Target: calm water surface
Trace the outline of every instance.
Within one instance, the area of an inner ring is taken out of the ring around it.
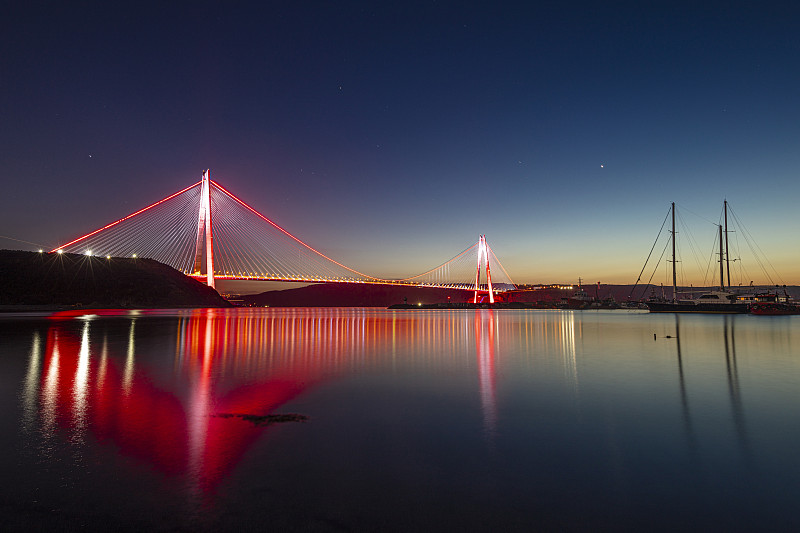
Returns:
[[[0,316],[0,476],[0,530],[53,530],[395,530],[798,530],[800,520],[794,508],[800,494],[800,317],[682,316],[626,311],[441,310],[397,311],[369,309],[239,309],[221,310],[90,312]],[[309,420],[259,425],[238,415],[301,414]]]

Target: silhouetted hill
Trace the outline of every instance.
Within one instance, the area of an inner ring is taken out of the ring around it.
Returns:
[[[0,306],[43,306],[47,307],[68,306],[91,308],[155,308],[196,307],[227,307],[231,305],[213,289],[164,264],[148,259],[114,258],[109,259],[82,255],[0,250]]]
[[[258,294],[241,296],[244,305],[283,307],[387,307],[393,304],[404,303],[406,298],[409,304],[448,302],[463,302],[472,301],[473,293],[465,290],[411,287],[373,284],[325,283],[298,288],[275,291],[269,291]]]

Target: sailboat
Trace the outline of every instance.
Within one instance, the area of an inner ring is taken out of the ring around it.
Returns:
[[[697,299],[677,299],[677,288],[675,228],[675,202],[672,203],[672,233],[673,297],[672,301],[648,301],[646,304],[650,312],[677,312],[700,313],[749,313],[749,303],[739,301],[737,295],[725,290],[723,256],[727,264],[727,201],[725,201],[725,251],[723,255],[723,226],[719,225],[720,289],[700,295]],[[728,263],[728,278],[730,279],[730,268]]]

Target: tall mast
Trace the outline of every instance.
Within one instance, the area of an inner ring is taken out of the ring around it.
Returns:
[[[677,288],[676,265],[676,242],[675,219],[675,204],[676,203],[672,202],[672,246],[673,278],[673,301],[677,301]]]
[[[727,206],[727,201],[725,198],[724,203],[724,213],[725,235],[725,255],[727,274],[727,284],[730,289],[731,284],[730,275],[729,255],[728,240],[728,229]]]
[[[725,290],[724,277],[723,247],[723,228],[721,224],[719,227],[719,252],[720,260],[719,258],[720,266],[720,287],[723,292]]]

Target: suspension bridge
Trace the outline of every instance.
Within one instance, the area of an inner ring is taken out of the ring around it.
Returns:
[[[438,266],[419,274],[401,279],[385,279],[362,273],[331,258],[304,242],[210,178],[210,170],[205,170],[201,180],[154,203],[52,250],[57,253],[76,253],[95,256],[151,258],[215,287],[215,280],[275,281],[317,283],[365,283],[465,289],[474,291],[474,301],[487,296],[493,304],[495,292],[514,288],[514,283],[488,244],[484,235],[474,244]]]

